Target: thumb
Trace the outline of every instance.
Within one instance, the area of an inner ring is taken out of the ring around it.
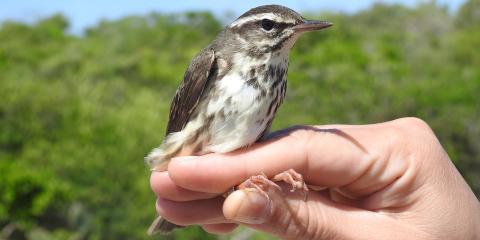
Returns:
[[[235,191],[228,196],[225,201],[223,207],[223,213],[226,218],[233,221],[244,224],[255,229],[273,234],[283,238],[310,239],[318,234],[315,229],[318,225],[318,219],[312,220],[309,216],[310,210],[305,201],[303,195],[297,192],[291,193],[288,190],[284,192],[280,191],[268,191],[268,195],[254,188],[247,188]],[[313,195],[318,195],[318,193],[311,193],[309,197]]]
[[[223,208],[223,212],[226,218],[238,222],[248,224],[262,224],[271,218],[273,208],[272,207],[272,202],[269,197],[266,196],[257,190],[248,188],[247,189],[239,190],[235,191],[228,196],[224,203]]]
[[[272,234],[284,239],[391,239],[393,234],[412,237],[407,239],[428,239],[424,232],[417,231],[411,226],[386,215],[340,204],[329,199],[328,192],[310,192],[308,200],[304,202],[303,195],[294,192],[284,191],[268,191],[268,195],[252,187],[235,191],[228,196],[223,205],[223,213],[226,219],[245,224],[249,227]]]

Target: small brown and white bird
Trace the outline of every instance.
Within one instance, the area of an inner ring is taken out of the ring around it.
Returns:
[[[173,99],[171,106],[166,135],[161,145],[153,150],[144,160],[154,171],[165,171],[171,157],[182,155],[201,155],[209,153],[226,153],[243,147],[247,147],[264,137],[268,133],[275,114],[285,97],[289,53],[298,37],[305,32],[322,29],[332,26],[329,22],[307,20],[291,9],[277,5],[264,5],[249,10],[224,29],[213,42],[200,52],[193,60],[185,73],[184,78]],[[159,217],[149,229],[149,233],[167,233],[177,226]],[[297,175],[290,171],[289,175]]]

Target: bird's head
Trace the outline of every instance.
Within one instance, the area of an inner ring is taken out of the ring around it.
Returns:
[[[318,30],[330,27],[332,24],[325,21],[317,21],[307,20],[294,11],[286,7],[278,5],[264,5],[252,9],[246,12],[227,27],[226,32],[229,36],[229,39],[234,39],[234,41],[227,44],[237,45],[236,49],[243,49],[248,51],[252,54],[256,54],[260,55],[268,53],[288,53],[293,46],[297,38],[303,33],[310,31]]]

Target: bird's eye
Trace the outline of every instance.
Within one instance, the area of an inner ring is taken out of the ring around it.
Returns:
[[[275,22],[269,19],[263,19],[261,22],[261,26],[264,30],[268,31],[272,30],[275,24]]]

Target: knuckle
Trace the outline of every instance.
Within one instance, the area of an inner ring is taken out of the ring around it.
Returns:
[[[408,166],[401,169],[412,168],[417,168],[423,166],[428,166],[423,163],[426,163],[439,160],[441,158],[433,157],[437,153],[442,151],[442,147],[430,126],[426,122],[419,118],[413,117],[404,118],[398,119],[392,122],[391,127],[392,131],[389,132],[391,139],[389,148],[390,150],[389,155],[393,159],[401,159],[404,161],[398,161]]]
[[[393,121],[390,127],[391,127],[392,131],[390,132],[390,136],[394,144],[405,144],[413,146],[420,141],[425,141],[425,139],[431,139],[436,138],[432,130],[428,124],[423,120],[419,118],[413,117],[408,117],[399,119]]]
[[[408,118],[403,118],[393,121],[393,123],[405,132],[411,135],[424,134],[431,134],[432,131],[429,125],[423,120],[419,118],[415,117],[406,117]]]

